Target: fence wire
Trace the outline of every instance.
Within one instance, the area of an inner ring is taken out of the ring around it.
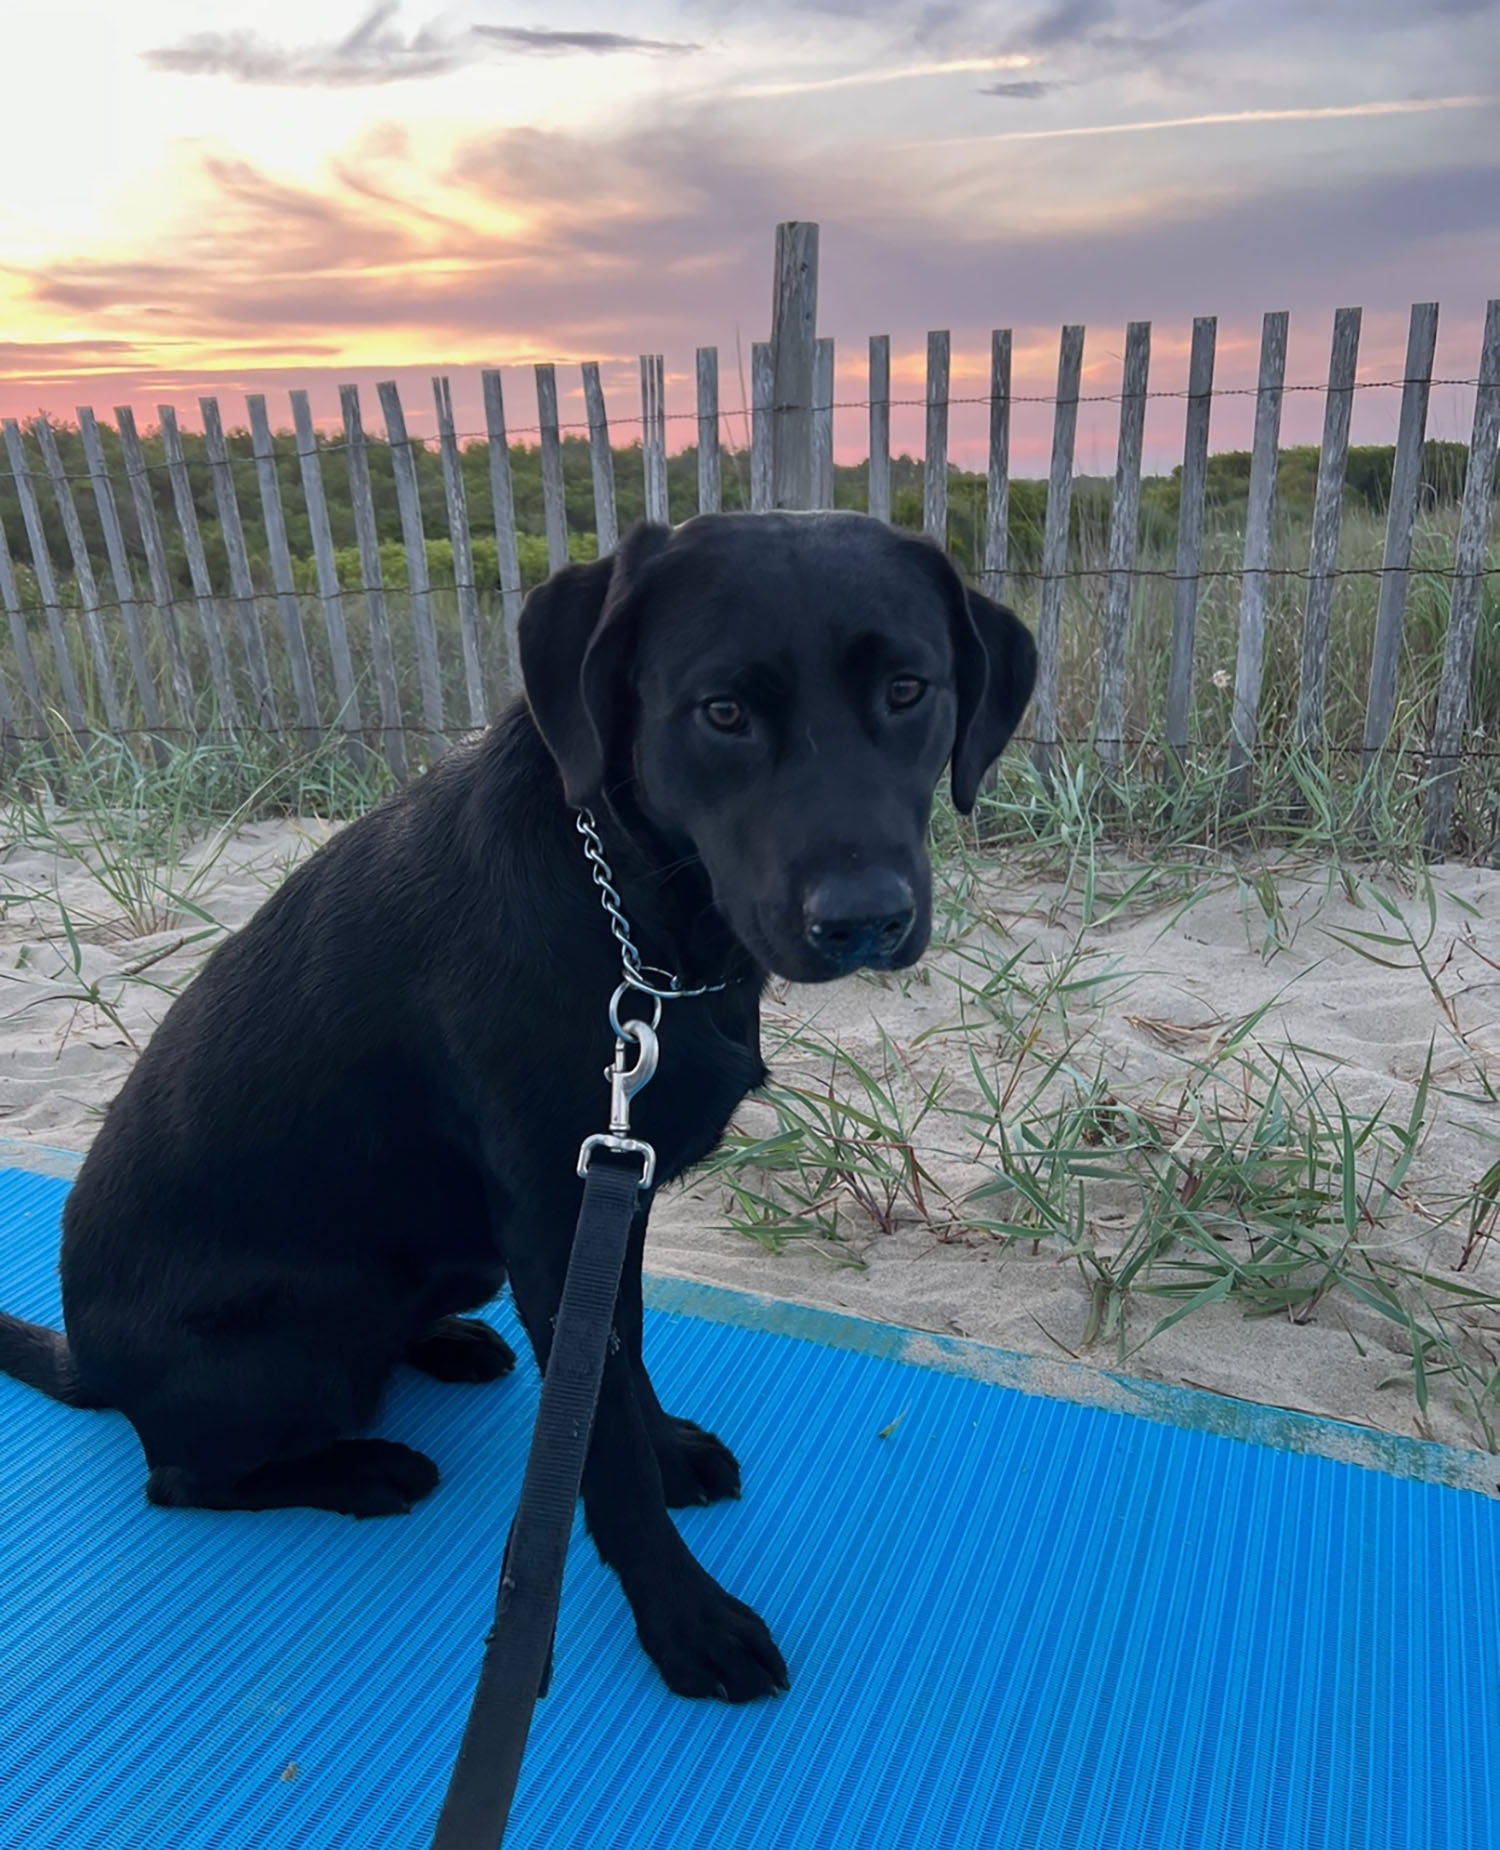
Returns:
[[[948,394],[935,402],[926,397],[837,398],[830,402],[815,401],[810,408],[814,416],[876,409],[925,411],[936,403],[946,408],[1009,405],[1056,407],[1123,403],[1121,392],[1092,392],[1059,398],[1056,393]],[[506,423],[505,438],[509,447],[535,448],[550,429],[562,437],[591,438],[594,428],[586,419],[561,419],[556,426]],[[1352,392],[1404,391],[1408,387],[1474,390],[1483,382],[1474,377],[1439,377],[1416,379],[1398,377],[1355,381]],[[772,409],[747,405],[717,410],[721,448],[735,456],[748,455],[748,445],[725,443],[724,432]],[[616,430],[646,431],[657,422],[637,412],[609,413],[607,423],[613,451],[636,446],[613,443]],[[229,449],[230,464],[249,469],[259,460],[244,449],[248,425],[225,429]],[[1141,396],[1146,404],[1187,402],[1194,395],[1185,388],[1150,388]],[[345,455],[351,446],[342,436],[318,431],[318,456]],[[1213,386],[1211,400],[1259,397],[1259,386]],[[1327,380],[1283,383],[1275,389],[1282,395],[1328,392]],[[455,432],[454,440],[460,448],[490,444],[496,433],[477,429]],[[437,434],[409,434],[405,444],[436,456],[444,440]],[[661,423],[699,425],[703,419],[697,410],[667,410],[658,415]],[[367,450],[383,451],[402,446],[387,436],[366,430],[360,440]],[[96,479],[88,470],[64,470],[62,480],[91,487]],[[272,433],[283,444],[276,457],[284,461],[294,454],[285,447],[294,432],[283,426]],[[168,475],[171,467],[165,459],[146,458],[146,473]],[[34,482],[52,487],[52,475],[29,464],[25,473]],[[208,459],[197,451],[185,458],[189,470],[208,468]],[[56,419],[48,419],[55,433],[69,436],[77,427]],[[160,426],[146,426],[139,434],[143,445],[158,439]],[[201,443],[203,433],[178,425],[184,442]],[[948,474],[978,474],[949,463]],[[38,419],[22,421],[20,428],[28,435]],[[113,434],[112,427],[100,423],[101,434]],[[532,445],[517,442],[523,437],[537,440]]]

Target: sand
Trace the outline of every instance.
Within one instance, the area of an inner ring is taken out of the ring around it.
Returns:
[[[1110,911],[1141,870],[1108,869],[1089,904],[1082,880],[1003,857],[945,875],[942,941],[917,973],[810,988],[775,985],[764,1006],[766,1046],[778,1078],[826,1091],[834,1045],[875,1073],[891,1068],[906,1108],[934,1083],[948,1089],[912,1139],[927,1176],[922,1212],[907,1198],[876,1222],[842,1197],[836,1239],[792,1238],[774,1252],[735,1228],[722,1179],[707,1177],[665,1193],[655,1209],[646,1263],[653,1270],[913,1327],[1463,1446],[1483,1442],[1471,1406],[1438,1374],[1424,1416],[1409,1387],[1410,1347],[1398,1325],[1340,1291],[1305,1315],[1247,1319],[1237,1303],[1210,1304],[1145,1342],[1171,1300],[1137,1298],[1119,1332],[1089,1342],[1092,1270],[1053,1241],[1007,1241],[975,1222],[1017,1217],[1025,1206],[1014,1193],[972,1197],[997,1175],[994,1130],[961,1113],[983,1105],[970,1052],[988,1075],[1021,1076],[1006,1115],[1014,1139],[1072,1084],[1066,1072],[1101,1076],[1111,1099],[1155,1123],[1166,1141],[1198,1135],[1182,1110],[1185,1085],[1242,1124],[1257,1083],[1240,1062],[1220,1062],[1217,1082],[1194,1073],[1250,1015],[1244,1055],[1264,1075],[1275,1058],[1338,1091],[1355,1132],[1369,1113],[1402,1127],[1430,1064],[1421,1135],[1394,1197],[1371,1188],[1378,1137],[1359,1154],[1360,1196],[1380,1212],[1359,1234],[1382,1252],[1500,1296],[1500,1264],[1483,1244],[1458,1275],[1475,1190],[1500,1153],[1500,873],[1455,866],[1433,870],[1431,895],[1361,873],[1352,890],[1326,867],[1278,868],[1269,884],[1215,861]],[[266,823],[196,846],[163,880],[203,913],[129,921],[81,854],[21,841],[0,821],[0,1138],[84,1152],[106,1106],[181,985],[220,936],[244,923],[291,868],[332,832],[324,822]],[[1107,1267],[1132,1238],[1135,1199],[1118,1182],[1086,1182],[1074,1239]],[[1011,999],[1064,968],[1075,983],[1067,1009],[985,1011],[960,989],[1012,959]],[[1479,1361],[1500,1347],[1500,1319],[1481,1304],[1463,1319],[1469,1355]],[[1108,1109],[1093,1122],[1102,1161],[1132,1120]],[[1357,954],[1353,933],[1409,933],[1417,946],[1358,940],[1395,969]],[[1024,1098],[1062,1054],[1067,1063],[1029,1113]],[[772,1123],[766,1104],[750,1102],[741,1127],[759,1135]],[[776,1050],[789,1033],[824,1051]],[[1387,1128],[1385,1176],[1401,1150]],[[670,1012],[662,1030],[662,1059],[671,1060]],[[1249,1250],[1231,1228],[1228,1250]]]

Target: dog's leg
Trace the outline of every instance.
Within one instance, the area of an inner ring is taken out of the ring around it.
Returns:
[[[247,1339],[244,1335],[169,1330],[159,1333],[154,1378],[116,1400],[136,1429],[148,1462],[147,1500],[162,1507],[253,1510],[311,1507],[362,1517],[404,1513],[437,1487],[439,1472],[432,1460],[402,1443],[359,1436],[375,1418],[396,1347],[375,1339],[358,1318],[347,1318],[323,1328],[321,1352],[311,1348],[306,1325]]]
[[[637,1393],[636,1374],[617,1315],[617,1341],[607,1358],[583,1481],[585,1518],[602,1560],[617,1572],[633,1613],[640,1639],[670,1688],[680,1694],[746,1701],[788,1686],[785,1663],[762,1619],[718,1584],[696,1561],[667,1515],[661,1471]],[[545,1369],[567,1264],[567,1248],[555,1235],[569,1213],[565,1199],[558,1199],[551,1214],[528,1214],[526,1225],[505,1228],[506,1255],[513,1292],[541,1368]]]
[[[477,1383],[497,1380],[513,1370],[516,1358],[512,1349],[492,1327],[481,1320],[450,1315],[436,1319],[406,1347],[404,1358],[409,1365],[441,1381],[452,1383]]]
[[[253,1511],[297,1507],[317,1508],[362,1518],[405,1513],[437,1487],[438,1467],[424,1455],[400,1443],[378,1439],[340,1440],[318,1452],[266,1463],[232,1479],[177,1465],[157,1465],[149,1473],[146,1491],[148,1501],[159,1506]]]
[[[666,1503],[669,1508],[699,1506],[726,1499],[737,1499],[741,1493],[741,1472],[735,1456],[719,1438],[691,1421],[665,1413],[658,1400],[643,1361],[642,1266],[649,1208],[649,1201],[636,1216],[621,1282],[618,1313],[622,1338],[633,1368],[637,1395],[660,1469]]]

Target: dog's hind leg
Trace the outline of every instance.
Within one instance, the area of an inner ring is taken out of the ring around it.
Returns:
[[[360,1436],[376,1415],[391,1360],[378,1347],[308,1352],[302,1343],[222,1340],[183,1343],[171,1367],[117,1400],[141,1438],[149,1470],[146,1497],[157,1506],[252,1510],[311,1507],[362,1517],[404,1513],[437,1487],[439,1470],[426,1456],[394,1441]]]

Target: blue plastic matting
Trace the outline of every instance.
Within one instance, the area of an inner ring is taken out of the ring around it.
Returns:
[[[820,1344],[753,1323],[651,1312],[648,1349],[665,1402],[710,1424],[739,1450],[745,1499],[678,1518],[704,1565],[770,1620],[794,1672],[790,1695],[740,1710],[670,1697],[639,1648],[619,1589],[577,1534],[561,1612],[554,1690],[538,1709],[508,1846],[740,1849],[856,1846],[1004,1850],[1493,1849],[1500,1841],[1500,1506],[1469,1491],[1026,1393],[890,1358],[890,1331]],[[427,1843],[466,1711],[535,1404],[528,1365],[493,1387],[448,1387],[402,1372],[380,1428],[436,1456],[444,1483],[410,1518],[361,1523],[323,1513],[225,1514],[150,1510],[135,1436],[119,1416],[72,1411],[0,1380],[0,1845],[6,1850],[416,1850]],[[61,1181],[0,1170],[0,1305],[51,1322]]]

